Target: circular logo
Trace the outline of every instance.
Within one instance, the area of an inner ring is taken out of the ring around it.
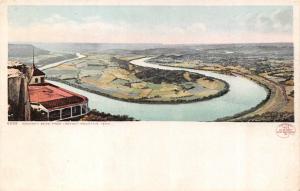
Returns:
[[[291,124],[285,123],[283,124],[281,124],[277,127],[276,132],[277,136],[281,137],[282,138],[287,138],[291,135],[294,135],[296,131],[295,127]]]

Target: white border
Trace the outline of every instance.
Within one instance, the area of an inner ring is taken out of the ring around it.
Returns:
[[[41,190],[47,191],[58,190],[66,191],[81,190],[244,190],[300,190],[300,177],[299,120],[299,71],[299,20],[299,1],[271,0],[260,1],[256,0],[214,1],[179,0],[171,1],[106,0],[98,1],[83,0],[67,1],[37,1],[13,0],[0,2],[0,41],[1,79],[0,83],[1,93],[0,117],[1,121],[0,138],[0,190],[6,191]],[[7,30],[6,11],[7,5],[22,5],[20,4],[49,5],[154,5],[280,5],[293,5],[294,9],[295,93],[295,110],[296,122],[290,123],[296,127],[296,134],[284,139],[278,137],[275,132],[280,123],[267,123],[189,122],[96,122],[79,123],[61,122],[50,125],[34,122],[7,124],[7,88],[6,66],[7,60]]]

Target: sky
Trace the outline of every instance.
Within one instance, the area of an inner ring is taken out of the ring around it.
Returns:
[[[194,43],[198,44],[241,43],[292,42],[293,20],[293,11],[292,6],[19,6],[8,6],[8,37],[10,42],[78,42],[101,43],[152,43],[175,44],[187,44]]]

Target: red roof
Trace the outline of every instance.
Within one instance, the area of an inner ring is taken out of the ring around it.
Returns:
[[[39,103],[49,110],[66,107],[66,106],[71,105],[80,104],[80,103],[88,101],[87,97],[83,96],[67,90],[54,85],[49,83],[46,83],[42,84],[33,84],[28,86],[29,88],[30,102]]]

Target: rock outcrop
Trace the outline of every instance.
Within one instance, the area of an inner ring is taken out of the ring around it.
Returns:
[[[29,121],[31,117],[30,109],[31,109],[29,98],[28,85],[30,80],[31,70],[30,68],[18,62],[9,62],[8,65],[8,120],[11,121]]]

